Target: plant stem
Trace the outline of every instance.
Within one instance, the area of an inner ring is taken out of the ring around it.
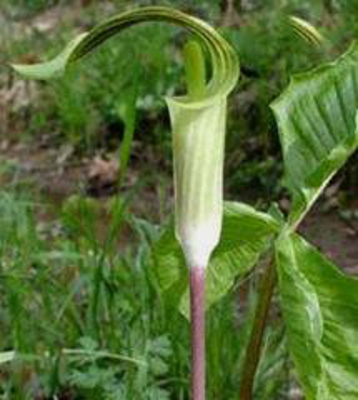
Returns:
[[[191,382],[192,400],[205,400],[205,269],[200,267],[195,267],[190,269],[190,286],[191,308],[191,337],[192,357]]]
[[[254,321],[247,349],[242,371],[242,378],[240,388],[240,400],[253,400],[253,388],[256,371],[259,363],[262,343],[270,306],[277,278],[274,259],[272,258],[268,264],[264,274],[260,280],[259,297],[257,307],[255,312]]]

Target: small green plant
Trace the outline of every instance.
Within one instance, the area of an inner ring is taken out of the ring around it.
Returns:
[[[205,400],[205,310],[229,291],[237,277],[248,272],[264,254],[270,253],[271,257],[262,279],[257,308],[240,383],[240,400],[249,400],[253,398],[255,372],[260,358],[260,349],[270,303],[277,278],[284,318],[287,328],[288,343],[303,390],[308,399],[350,399],[358,396],[356,381],[358,373],[357,343],[358,325],[355,315],[358,298],[358,281],[342,273],[328,260],[296,232],[300,224],[331,179],[358,147],[358,137],[356,111],[358,104],[358,45],[354,44],[348,52],[334,63],[322,66],[308,73],[295,77],[289,87],[272,105],[279,128],[284,160],[285,184],[292,197],[292,208],[286,219],[276,207],[272,206],[269,213],[260,212],[242,203],[228,203],[223,207],[222,194],[223,156],[225,131],[226,99],[238,79],[238,61],[230,45],[214,30],[202,21],[171,9],[160,7],[148,7],[121,14],[74,39],[57,58],[47,63],[27,66],[14,65],[15,70],[24,76],[36,79],[48,79],[63,73],[69,65],[81,58],[104,41],[124,28],[143,21],[164,20],[188,28],[197,39],[186,46],[186,68],[188,96],[167,99],[171,118],[173,136],[175,203],[175,228],[171,227],[157,240],[153,253],[156,271],[163,294],[192,321],[192,400]],[[78,372],[73,379],[76,385],[88,385],[91,379]],[[212,63],[211,77],[207,82],[203,48]],[[90,371],[99,379],[103,373],[98,368]],[[113,380],[110,370],[104,379]],[[94,291],[94,305],[98,299],[98,292]],[[99,265],[98,269],[100,276],[104,270]]]

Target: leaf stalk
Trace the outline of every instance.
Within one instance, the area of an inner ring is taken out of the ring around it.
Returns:
[[[274,257],[272,257],[268,264],[260,281],[259,296],[252,329],[242,369],[242,378],[240,386],[240,400],[253,400],[253,393],[254,381],[257,369],[260,359],[262,343],[267,322],[270,306],[277,280],[277,276],[276,271]]]

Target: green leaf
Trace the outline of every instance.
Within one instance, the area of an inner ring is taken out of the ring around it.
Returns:
[[[353,400],[358,399],[358,280],[347,276],[317,250],[296,234],[281,238],[277,243],[276,252],[282,308],[286,325],[289,345],[300,380],[308,400]]]
[[[220,242],[214,252],[207,269],[206,290],[206,309],[225,295],[233,285],[237,277],[246,273],[255,265],[261,255],[268,247],[270,238],[279,231],[280,225],[270,216],[242,203],[230,202],[225,204],[222,234]],[[154,246],[153,253],[155,269],[160,285],[165,295],[173,306],[178,306],[183,314],[188,317],[189,313],[188,271],[181,248],[175,238],[174,230],[171,225]]]
[[[356,113],[358,106],[358,43],[354,43],[347,53],[339,58],[335,62],[323,65],[310,72],[295,76],[284,93],[271,105],[276,117],[279,128],[281,145],[283,149],[285,172],[285,184],[290,191],[293,198],[293,206],[290,218],[291,226],[296,226],[306,213],[332,177],[358,147],[358,133],[356,127]]]

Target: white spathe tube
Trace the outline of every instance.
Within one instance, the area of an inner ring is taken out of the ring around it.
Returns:
[[[176,235],[182,247],[189,267],[206,268],[211,254],[219,241],[221,232],[223,208],[223,177],[224,149],[226,125],[226,97],[217,97],[212,103],[204,105],[199,103],[197,107],[188,107],[186,102],[179,98],[168,98],[167,103],[169,108],[172,127],[173,143],[175,199],[175,225]]]

